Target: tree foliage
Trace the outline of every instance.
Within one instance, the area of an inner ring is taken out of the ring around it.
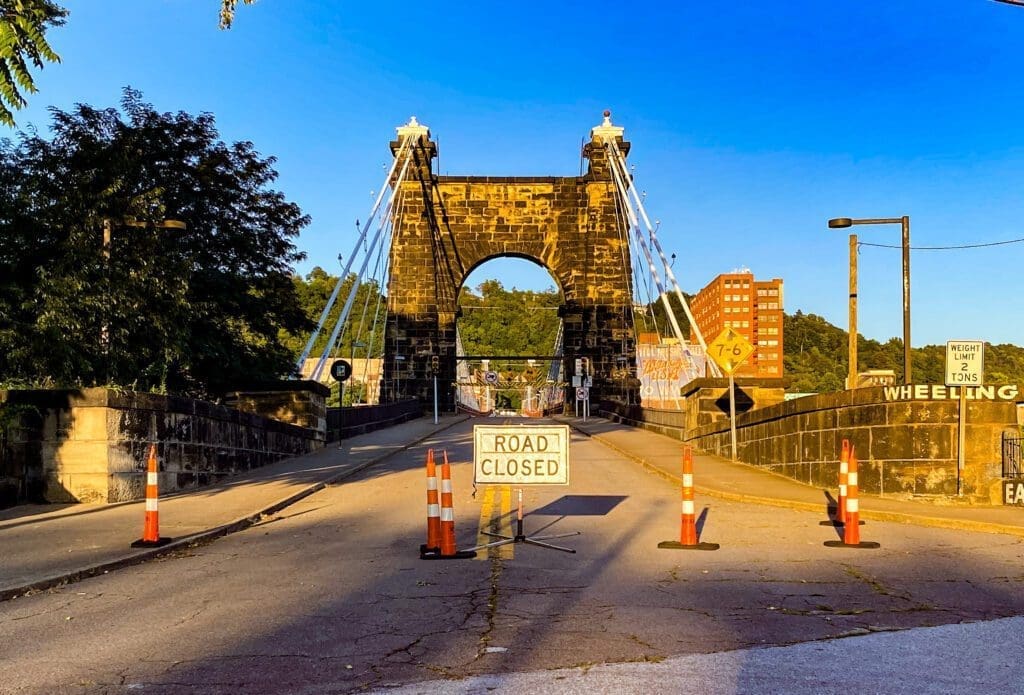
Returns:
[[[226,29],[230,28],[233,22],[238,0],[222,0],[222,4],[220,14],[220,25],[222,29]],[[256,0],[243,0],[244,4],[253,4]]]
[[[469,288],[462,288],[459,299],[461,317],[458,324],[464,348],[470,355],[548,355],[552,353],[560,319],[556,312],[562,301],[559,291],[553,289],[541,292],[513,289],[507,291],[499,280],[491,279],[479,284],[475,293]]]
[[[348,319],[329,355],[341,358],[379,357],[383,351],[384,320],[386,313],[386,300],[377,281],[372,279],[359,283]],[[312,324],[318,321],[339,278],[316,266],[304,278],[297,275],[293,276],[295,290],[302,310]],[[356,275],[351,273],[345,278],[335,304],[325,320],[323,328],[313,345],[310,356],[318,358],[324,351],[346,301],[356,281]],[[297,358],[307,343],[310,333],[306,332],[299,334],[282,334],[282,341]]]
[[[31,94],[37,91],[31,72],[32,68],[43,69],[45,62],[58,63],[62,60],[46,39],[46,33],[51,27],[63,25],[68,13],[66,9],[53,0],[0,0],[0,124],[13,127],[15,123],[13,111],[26,107],[25,94]],[[220,12],[220,28],[229,29],[233,22],[238,0],[222,0]],[[243,0],[244,4],[253,4],[256,0]]]
[[[831,324],[821,317],[813,314],[805,314],[799,310],[794,314],[784,316],[784,371],[791,384],[788,390],[792,392],[820,392],[842,390],[848,371],[848,347],[847,332]],[[985,345],[985,378],[987,383],[1024,383],[1024,349],[1011,344]],[[882,343],[859,335],[858,342],[858,371],[873,369],[889,369],[895,371],[897,383],[903,383],[903,342],[896,337]],[[913,382],[918,383],[944,383],[945,345],[930,345],[911,350]]]
[[[49,27],[62,25],[68,12],[52,0],[0,0],[0,124],[14,126],[13,111],[24,107],[27,103],[24,95],[37,92],[30,70],[43,68],[44,62],[59,62],[60,58],[47,41],[45,35]]]
[[[217,393],[240,383],[287,373],[293,357],[280,338],[281,332],[300,333],[310,326],[296,296],[291,265],[302,257],[291,241],[309,221],[297,206],[269,187],[277,177],[273,158],[262,158],[248,141],[229,145],[219,140],[212,114],[158,113],[133,90],[125,90],[121,111],[80,105],[70,112],[53,109],[53,139],[23,133],[17,145],[6,140],[0,147],[0,381],[37,384],[80,385],[110,384],[202,394]],[[103,228],[110,228],[111,244],[105,254]],[[182,220],[187,229],[170,228],[166,220]]]

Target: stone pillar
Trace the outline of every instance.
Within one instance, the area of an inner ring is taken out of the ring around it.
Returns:
[[[621,139],[622,129],[606,120],[592,131],[592,141],[583,152],[591,163],[587,175],[580,177],[433,176],[430,163],[438,154],[427,128],[413,121],[398,129],[400,138],[407,135],[418,138],[394,215],[390,267],[382,403],[412,396],[432,407],[433,395],[432,355],[439,357],[438,399],[443,411],[454,408],[457,294],[471,270],[494,257],[513,256],[534,260],[549,270],[562,289],[566,372],[571,375],[574,358],[585,355],[593,366],[593,400],[610,396],[635,403],[637,396],[629,241],[619,223],[615,188],[602,138],[611,133],[624,154],[630,145]],[[401,151],[398,140],[390,145],[395,157]]]

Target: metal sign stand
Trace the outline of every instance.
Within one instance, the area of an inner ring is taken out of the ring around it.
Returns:
[[[735,400],[735,384],[733,370],[729,370],[729,392],[730,414],[731,455],[731,461],[737,461],[737,444],[736,423]]]
[[[528,544],[569,553],[575,554],[577,550],[543,542],[548,539],[561,538],[581,535],[580,531],[542,536],[526,536],[523,529],[523,488],[517,488],[518,504],[516,523],[516,532],[514,537],[482,530],[485,535],[501,539],[496,541],[473,548],[474,551],[516,543]]]

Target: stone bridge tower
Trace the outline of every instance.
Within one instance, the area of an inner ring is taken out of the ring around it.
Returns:
[[[573,375],[575,358],[589,357],[593,374],[592,403],[607,397],[637,403],[636,359],[628,231],[620,221],[614,182],[601,136],[615,136],[622,153],[628,153],[630,143],[622,141],[622,128],[611,125],[607,112],[603,124],[591,130],[591,141],[582,148],[588,163],[586,175],[575,177],[437,176],[432,169],[438,151],[428,129],[414,121],[397,129],[400,140],[391,143],[392,154],[399,156],[401,137],[415,137],[412,158],[397,201],[393,223],[382,395],[388,401],[413,395],[430,404],[433,398],[432,356],[439,356],[438,392],[442,410],[454,409],[457,298],[466,277],[480,264],[501,256],[529,259],[545,267],[558,282],[565,301],[558,312],[563,321],[565,375]],[[571,410],[575,395],[567,392],[566,405]]]

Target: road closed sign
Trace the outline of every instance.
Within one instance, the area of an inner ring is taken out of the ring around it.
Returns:
[[[945,385],[950,386],[981,386],[984,382],[984,341],[948,341],[946,346]]]
[[[475,425],[474,430],[474,479],[477,484],[540,485],[569,485],[569,429],[568,425],[554,426],[517,426]]]

